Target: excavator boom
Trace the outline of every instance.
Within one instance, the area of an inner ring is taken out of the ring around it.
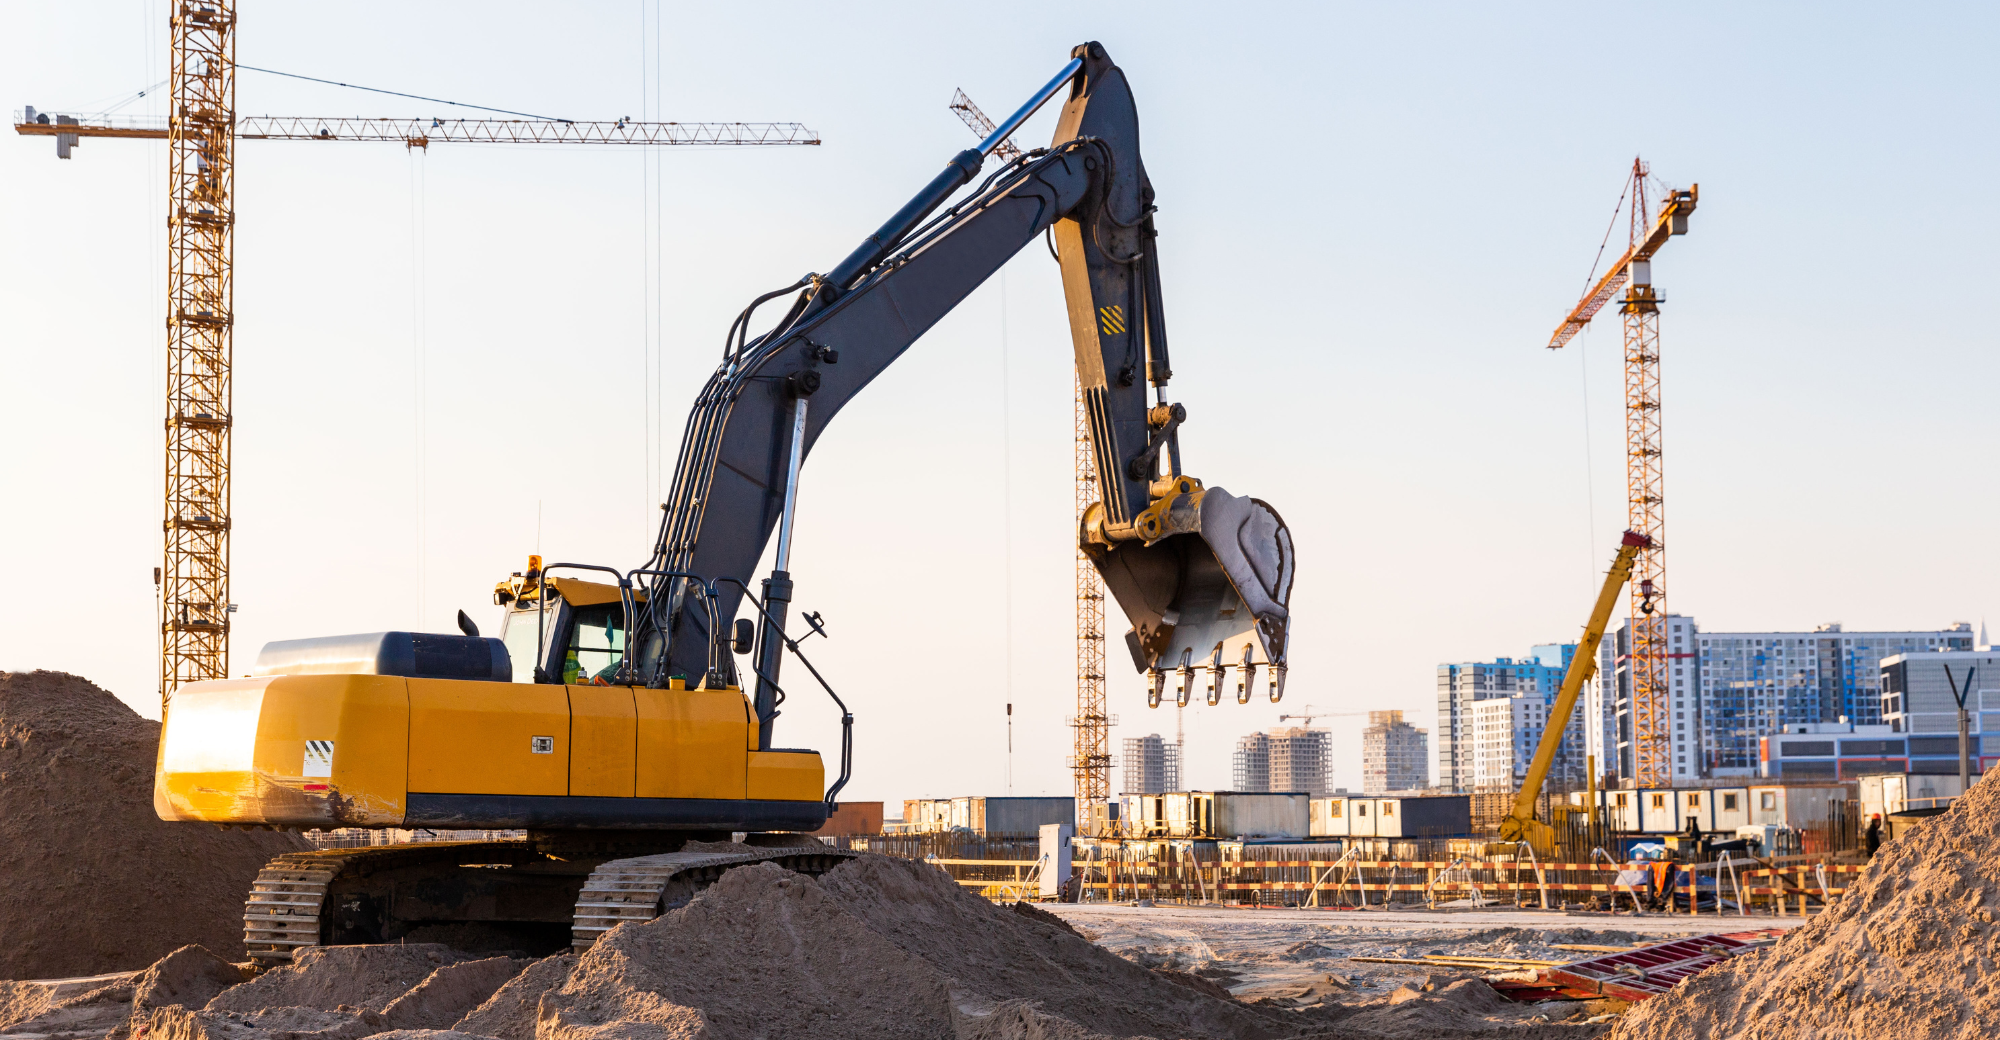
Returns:
[[[1124,74],[1098,43],[1076,47],[1071,62],[977,147],[960,153],[885,224],[825,275],[812,274],[753,303],[733,325],[723,356],[690,415],[653,557],[644,569],[655,574],[637,630],[638,682],[655,686],[733,666],[713,653],[717,632],[739,615],[753,570],[776,532],[776,564],[750,617],[761,618],[753,668],[762,746],[771,747],[785,612],[791,597],[790,522],[801,466],[834,416],[929,329],[1017,253],[1048,235],[1058,255],[1102,495],[1080,538],[1134,626],[1128,640],[1136,667],[1154,675],[1155,698],[1167,668],[1180,671],[1184,692],[1196,667],[1207,669],[1217,690],[1225,668],[1268,668],[1276,700],[1286,664],[1293,553],[1289,532],[1271,506],[1204,485],[1184,471],[1177,437],[1186,410],[1164,399],[1170,370],[1153,219],[1154,193],[1140,156],[1137,112]],[[969,195],[939,212],[1026,117],[1067,88],[1053,144],[1004,163]],[[998,535],[981,512],[942,494],[925,500],[934,523],[949,525],[972,547]],[[761,337],[746,331],[758,302],[792,296],[791,309]],[[692,604],[689,574],[715,582],[717,622]],[[981,492],[977,466],[964,466],[965,501]],[[980,396],[963,392],[969,410]]]

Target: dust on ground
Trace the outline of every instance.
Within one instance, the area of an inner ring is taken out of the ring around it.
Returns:
[[[2000,911],[2000,790],[1991,772],[1946,812],[1905,830],[1883,847],[1849,892],[1824,913],[1769,947],[1692,978],[1671,992],[1638,1004],[1618,1028],[1619,1040],[1822,1040],[1899,1038],[1968,1040],[2000,1036],[2000,936],[1994,922]]]
[[[1466,1040],[1476,1037],[1540,1040],[1598,1037],[1603,1026],[1556,1022],[1547,1008],[1506,1002],[1476,977],[1446,976],[1384,992],[1327,985],[1314,1001],[1269,993],[1241,1000],[1208,976],[1148,967],[1096,945],[1044,909],[997,905],[966,892],[932,865],[864,855],[814,880],[767,863],[736,868],[686,905],[651,922],[622,924],[584,953],[534,961],[474,957],[434,943],[302,949],[296,963],[241,982],[242,970],[195,946],[180,950],[143,972],[56,982],[0,984],[0,1040],[467,1040],[666,1040],[677,1037],[737,1040],[832,1035],[855,1040],[1107,1040],[1112,1037],[1364,1040]]]
[[[153,809],[153,780],[160,725],[140,716],[112,695],[81,678],[56,671],[0,672],[0,874],[8,885],[0,906],[0,979],[86,975],[142,968],[184,944],[197,943],[228,959],[242,958],[242,903],[259,868],[276,855],[310,848],[301,837],[280,832],[223,831],[208,825],[160,821]]]
[[[1556,944],[1627,946],[1740,928],[1735,919],[1654,917],[1626,919],[1521,915],[1534,923],[1512,926],[1448,927],[1452,915],[1438,915],[1436,923],[1373,923],[1367,912],[1257,911],[1178,912],[1158,907],[1152,912],[1109,912],[1086,904],[1049,907],[1102,947],[1145,967],[1183,971],[1216,981],[1241,1000],[1282,999],[1305,1004],[1374,996],[1450,976],[1452,970],[1422,965],[1379,964],[1349,960],[1356,957],[1419,959],[1429,954],[1521,960],[1572,961],[1592,954],[1556,948]],[[1481,919],[1504,918],[1492,912]]]

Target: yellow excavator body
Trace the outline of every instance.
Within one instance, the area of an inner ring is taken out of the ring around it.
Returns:
[[[760,817],[810,817],[823,812],[824,767],[816,751],[758,751],[758,725],[740,688],[690,689],[675,681],[665,689],[411,678],[389,675],[307,674],[206,681],[181,686],[168,708],[156,772],[155,807],[161,819],[306,828],[361,827],[462,828],[672,826],[677,818],[761,831]]]

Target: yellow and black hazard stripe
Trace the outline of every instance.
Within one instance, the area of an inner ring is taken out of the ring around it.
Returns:
[[[1107,305],[1098,309],[1101,330],[1104,335],[1117,335],[1125,332],[1125,322],[1121,307],[1117,305]]]

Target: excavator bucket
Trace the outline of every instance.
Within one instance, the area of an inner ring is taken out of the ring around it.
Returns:
[[[1185,706],[1194,691],[1198,674],[1205,677],[1208,704],[1220,702],[1229,668],[1237,669],[1235,692],[1240,703],[1249,701],[1259,668],[1267,670],[1270,700],[1280,700],[1285,682],[1289,620],[1288,602],[1296,566],[1291,534],[1276,510],[1261,500],[1234,496],[1219,487],[1202,489],[1197,482],[1184,482],[1180,493],[1157,512],[1156,538],[1111,541],[1102,537],[1097,505],[1085,519],[1083,544],[1132,626],[1125,638],[1136,668],[1149,678],[1149,704],[1159,704],[1169,673],[1177,678],[1176,702]]]

